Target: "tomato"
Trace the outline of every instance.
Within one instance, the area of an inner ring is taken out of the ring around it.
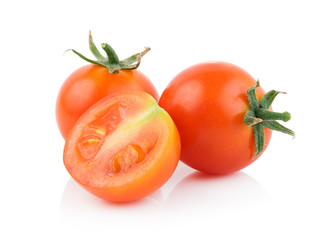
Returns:
[[[107,44],[103,42],[102,47],[106,53],[107,57],[102,56],[93,41],[92,36],[90,31],[89,36],[89,46],[91,51],[97,60],[91,60],[85,57],[75,50],[70,49],[81,58],[92,64],[81,67],[72,73],[63,84],[58,95],[56,105],[56,118],[59,129],[63,137],[66,138],[70,130],[81,115],[86,110],[97,101],[110,94],[131,90],[136,91],[143,91],[148,93],[158,100],[159,98],[157,91],[149,79],[142,73],[136,69],[140,64],[141,58],[151,49],[146,47],[145,51],[135,54],[126,59],[120,61],[113,48]]]
[[[161,96],[159,105],[167,111],[174,121],[180,134],[182,147],[180,159],[189,166],[201,171],[214,174],[224,174],[233,172],[241,169],[249,165],[259,157],[261,153],[254,157],[254,151],[255,145],[253,128],[246,125],[243,120],[245,114],[249,109],[249,103],[247,95],[247,90],[257,83],[252,76],[242,69],[232,64],[221,62],[211,62],[198,64],[191,67],[178,74],[167,87]],[[271,138],[272,131],[264,126],[265,137],[263,150],[265,150]],[[256,95],[259,100],[265,93],[261,87],[257,87]]]
[[[152,95],[158,101],[158,94],[155,88],[148,78],[144,74],[137,70],[123,70],[118,73],[110,73],[107,67],[93,64],[89,64],[80,68],[74,72],[66,79],[59,92],[56,105],[56,117],[58,126],[63,137],[66,138],[70,130],[84,111],[96,102],[109,94],[131,90],[137,90],[144,91]]]
[[[91,193],[102,199],[117,202],[123,202],[134,201],[150,194],[162,186],[172,175],[178,163],[180,154],[180,138],[176,127],[170,116],[160,107],[152,96],[143,92],[129,92],[121,94],[112,94],[100,100],[88,109],[79,119],[72,129],[66,140],[63,157],[65,166],[72,177],[83,187]]]

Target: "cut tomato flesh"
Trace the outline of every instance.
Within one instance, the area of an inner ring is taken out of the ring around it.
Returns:
[[[108,184],[111,180],[106,178],[109,177],[128,174],[130,170],[133,170],[148,161],[151,152],[159,146],[162,142],[158,142],[157,139],[160,134],[151,128],[151,125],[156,122],[150,122],[142,125],[134,129],[125,129],[129,126],[126,122],[115,132],[107,136],[102,140],[99,148],[95,156],[90,159],[87,164],[91,168],[86,170],[86,174],[91,171],[96,178],[102,184]]]
[[[123,103],[115,103],[107,108],[98,115],[96,119],[86,125],[83,131],[82,136],[77,145],[80,153],[84,160],[88,160],[94,157],[98,151],[104,140],[106,136],[112,133],[119,125],[122,121],[127,108],[127,105]]]
[[[145,93],[132,93],[128,94],[118,95],[104,98],[94,105],[83,114],[67,138],[64,153],[64,162],[67,169],[73,178],[88,190],[101,198],[116,201],[126,201],[142,197],[157,189],[171,176],[179,160],[180,148],[180,139],[176,128],[171,118],[164,110],[160,108],[152,97]],[[126,193],[134,196],[125,196]],[[137,193],[133,193],[136,188]]]

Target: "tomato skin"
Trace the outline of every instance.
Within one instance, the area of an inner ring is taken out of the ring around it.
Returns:
[[[107,68],[99,65],[89,64],[78,69],[69,76],[63,84],[59,92],[56,103],[56,118],[59,129],[65,140],[70,130],[81,115],[83,113],[92,105],[99,100],[108,95],[114,93],[122,92],[130,90],[147,92],[157,100],[159,99],[157,91],[149,79],[144,74],[137,70],[122,70],[118,73],[111,74]]]
[[[159,105],[167,111],[174,121],[179,131],[181,139],[181,161],[194,168],[201,171],[213,174],[225,174],[237,171],[247,166],[257,159],[260,155],[254,158],[254,138],[253,129],[245,125],[243,121],[244,114],[248,109],[248,100],[246,92],[250,87],[255,85],[256,81],[244,70],[232,64],[223,62],[211,62],[209,63],[203,63],[192,66],[177,75],[167,87],[161,96]],[[270,129],[264,128],[265,134],[265,150],[270,140],[272,132]],[[260,87],[256,90],[257,98],[259,98],[265,94],[263,89]]]
[[[65,167],[75,181],[92,194],[102,199],[114,202],[124,202],[135,201],[148,195],[160,188],[172,175],[178,163],[180,154],[180,137],[177,128],[168,113],[158,106],[154,98],[145,92],[132,92],[132,91],[128,93],[112,94],[100,100],[84,112],[72,129],[66,140],[63,157]],[[144,160],[139,162],[140,157],[127,149],[135,145],[143,151]],[[88,141],[88,137],[95,139],[100,139],[99,148],[93,147],[96,141]],[[90,148],[83,148],[83,138],[88,142],[87,147],[91,147],[95,154],[89,154]],[[90,129],[96,129],[96,133]],[[135,161],[130,160],[134,157]]]

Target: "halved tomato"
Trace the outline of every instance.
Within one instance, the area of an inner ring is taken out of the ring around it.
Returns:
[[[180,154],[180,138],[176,126],[166,111],[159,107],[154,98],[147,93],[139,92],[130,92],[121,94],[107,96],[89,108],[80,118],[69,134],[66,140],[63,157],[65,166],[69,173],[80,185],[93,194],[103,199],[118,202],[125,202],[139,199],[150,194],[162,186],[172,175],[178,163]]]

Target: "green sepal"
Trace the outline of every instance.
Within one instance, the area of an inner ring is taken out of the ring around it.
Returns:
[[[295,132],[290,129],[287,128],[280,124],[276,121],[263,121],[263,126],[272,130],[278,131],[292,136],[295,137]]]
[[[90,50],[95,57],[98,61],[106,61],[106,58],[102,55],[101,54],[97,48],[94,42],[93,41],[91,31],[89,33],[89,46]]]
[[[141,59],[145,54],[151,50],[152,49],[148,47],[147,46],[143,52],[137,53],[121,61],[120,60],[120,64],[123,70],[124,69],[130,70],[138,68],[139,64],[140,66]]]
[[[251,87],[247,90],[247,94],[249,102],[250,109],[254,112],[256,112],[259,106],[259,105],[256,95],[256,88],[260,87],[259,81],[257,81],[256,85],[255,85]]]
[[[111,65],[115,64],[119,64],[119,59],[116,53],[112,47],[108,44],[106,43],[102,43],[101,46],[102,48],[106,53],[108,61]]]
[[[264,149],[265,140],[265,136],[264,131],[263,124],[262,122],[255,125],[253,125],[254,134],[255,144],[255,150],[253,158],[254,158],[260,154]]]
[[[65,51],[72,51],[77,55],[84,60],[93,64],[101,65],[102,66],[106,66],[106,63],[103,61],[98,61],[92,60],[84,56],[75,50],[73,49],[69,49]]]
[[[281,93],[282,94],[286,94],[286,92],[283,92],[272,90],[268,92],[263,96],[262,97],[259,101],[259,106],[264,109],[268,109],[271,105],[277,95]]]
[[[108,68],[110,73],[117,73],[121,70],[132,70],[136,69],[140,65],[141,59],[150,49],[151,48],[145,48],[145,50],[139,53],[133,55],[125,59],[120,61],[116,53],[112,47],[108,44],[106,43],[102,43],[101,45],[107,56],[106,57],[101,54],[94,43],[91,32],[89,32],[89,46],[90,50],[94,56],[95,56],[96,60],[93,60],[86,57],[75,50],[73,49],[68,49],[67,51],[69,50],[74,51],[73,52],[84,60],[93,64],[95,64],[106,67]]]
[[[291,115],[290,113],[285,111],[285,112],[282,113],[270,111],[265,109],[259,108],[258,110],[257,108],[256,115],[257,117],[265,121],[270,121],[281,120],[285,122],[289,121],[291,119]]]
[[[256,95],[256,90],[260,85],[258,80],[256,84],[247,90],[247,94],[249,102],[249,110],[245,113],[244,118],[244,123],[248,126],[253,127],[254,133],[255,144],[255,148],[254,157],[258,156],[264,149],[265,142],[265,138],[264,127],[284,133],[288,134],[295,137],[295,133],[291,130],[279,124],[276,120],[281,120],[285,122],[289,121],[291,118],[291,114],[288,112],[284,112],[282,113],[270,111],[268,110],[275,98],[279,93],[286,93],[273,90],[267,93],[258,101]]]
[[[255,113],[251,110],[248,110],[244,116],[244,121],[247,126],[251,126],[253,127],[255,142],[255,152],[253,158],[254,158],[262,152],[264,148],[264,139],[265,141],[264,130],[263,125],[260,123],[264,121],[263,120],[255,117]]]

